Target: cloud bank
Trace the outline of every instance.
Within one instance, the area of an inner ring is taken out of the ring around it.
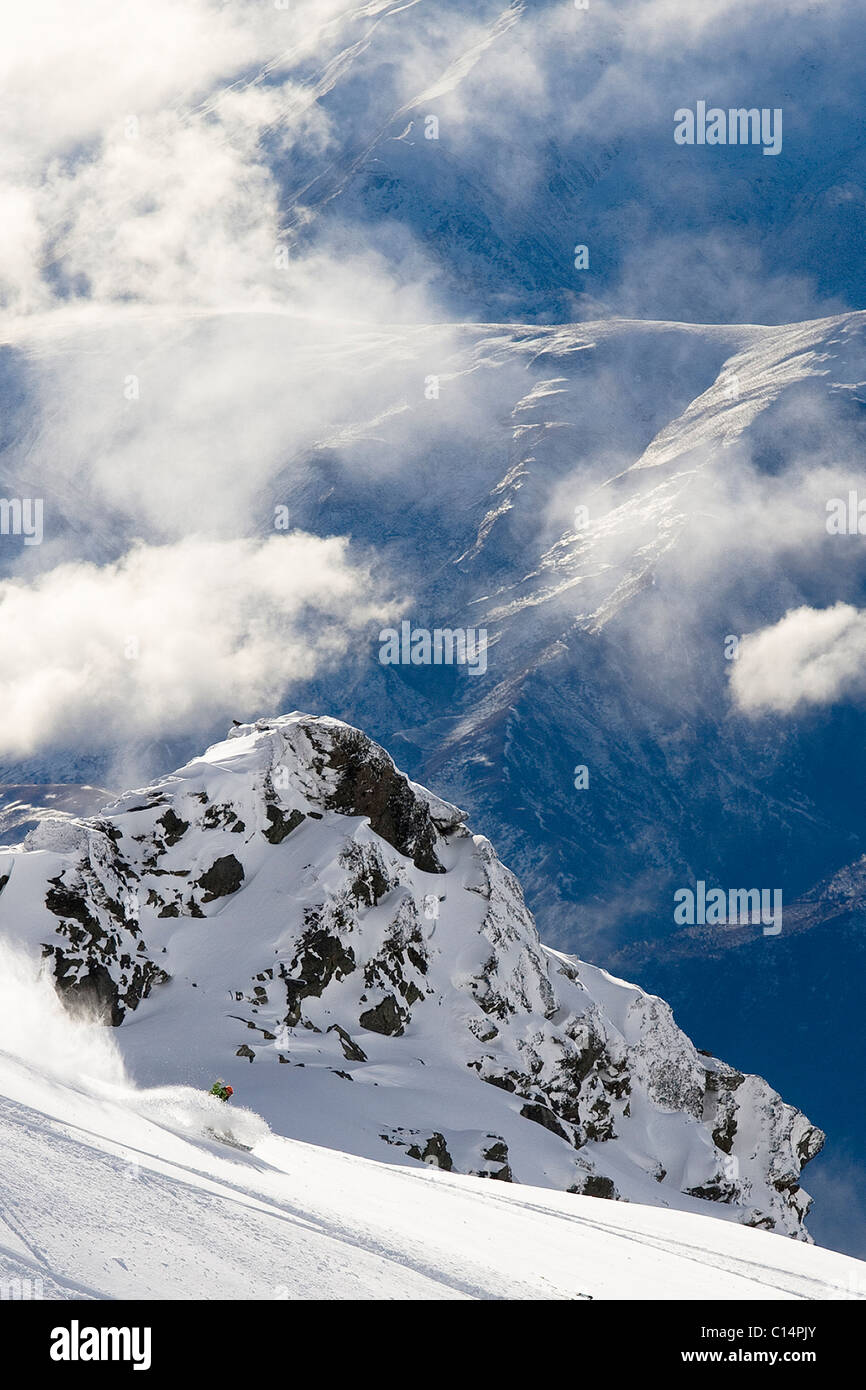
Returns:
[[[841,602],[822,610],[804,606],[788,611],[778,623],[743,637],[730,677],[731,691],[737,707],[750,715],[768,712],[788,714],[800,708],[827,706],[863,694],[866,689],[866,610]]]
[[[60,741],[88,750],[104,747],[107,741],[199,730],[231,711],[242,719],[273,710],[288,682],[304,680],[345,658],[352,659],[382,615],[396,611],[380,599],[372,573],[349,562],[346,542],[296,533],[264,541],[189,539],[163,548],[139,545],[115,564],[65,563],[28,585],[13,580],[0,583],[0,644],[5,654],[0,682],[0,754],[25,755],[44,744]]]

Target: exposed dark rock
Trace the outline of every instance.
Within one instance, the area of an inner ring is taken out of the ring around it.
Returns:
[[[400,905],[388,937],[377,954],[364,967],[364,984],[371,989],[377,986],[384,990],[389,990],[402,997],[405,1006],[399,1005],[404,1026],[409,1020],[409,1010],[426,996],[424,988],[427,962],[423,953],[424,945],[412,900],[405,900]],[[416,970],[418,978],[410,978]]]
[[[492,1162],[505,1163],[508,1159],[508,1147],[506,1142],[502,1138],[497,1138],[493,1144],[488,1148],[483,1150],[483,1157]]]
[[[351,883],[349,891],[359,905],[375,906],[391,887],[389,880],[381,871],[378,865],[372,864],[366,873],[361,874]]]
[[[611,1179],[600,1175],[590,1175],[584,1182],[581,1195],[611,1200],[616,1199],[617,1195],[615,1184]]]
[[[400,1036],[404,1030],[405,1016],[401,1011],[394,996],[389,994],[381,1003],[361,1014],[359,1022],[362,1027],[369,1031],[389,1036]]]
[[[288,1012],[284,1020],[287,1026],[294,1027],[300,1020],[302,1000],[307,997],[319,997],[333,978],[340,980],[356,969],[353,951],[338,938],[319,925],[317,915],[311,912],[309,919],[312,924],[303,934],[291,965],[291,971],[301,971],[300,977],[292,977],[285,967],[281,967],[281,976],[286,991]]]
[[[822,1131],[812,1125],[806,1132],[799,1141],[797,1147],[797,1153],[801,1163],[805,1165],[821,1152],[826,1142],[826,1137]]]
[[[513,1182],[513,1174],[508,1160],[509,1156],[507,1143],[500,1136],[487,1136],[495,1141],[487,1147],[482,1149],[482,1157],[486,1160],[497,1167],[487,1170],[479,1170],[475,1175],[495,1180],[509,1182]]]
[[[511,1077],[506,1074],[484,1074],[482,1079],[492,1085],[512,1093],[516,1090],[515,1084]]]
[[[730,1114],[725,1117],[723,1125],[712,1130],[712,1138],[715,1145],[723,1152],[729,1155],[732,1151],[734,1138],[737,1130],[736,1119]]]
[[[347,1031],[338,1024],[332,1024],[327,1031],[336,1031],[340,1040],[346,1059],[361,1062],[367,1061],[367,1055],[353,1040]]]
[[[739,1195],[739,1186],[735,1183],[722,1180],[710,1181],[686,1190],[689,1195],[706,1200],[728,1204],[735,1201]]]
[[[337,785],[326,801],[327,807],[342,814],[368,817],[373,830],[401,853],[411,858],[417,867],[425,872],[443,873],[444,869],[435,851],[437,831],[428,806],[412,789],[407,778],[398,771],[387,754],[354,729],[343,728],[331,735],[332,743],[325,755],[326,764],[338,773]]]
[[[516,1012],[512,1002],[508,1000],[495,988],[493,981],[496,977],[498,965],[498,957],[494,954],[489,957],[479,973],[472,982],[472,986],[477,1004],[486,1014],[494,1017],[503,1022]]]
[[[120,1002],[118,985],[104,965],[91,964],[86,974],[78,977],[66,973],[66,968],[71,962],[65,959],[61,950],[57,948],[54,953],[54,964],[56,985],[63,1002],[74,1012],[79,1012],[118,1027],[126,1014]]]
[[[755,1213],[754,1215],[745,1220],[744,1224],[750,1227],[767,1231],[771,1231],[775,1230],[775,1221],[770,1215],[762,1215]]]
[[[240,821],[234,809],[229,804],[214,804],[209,806],[202,819],[202,825],[204,829],[231,828],[232,832],[244,831],[244,823]]]
[[[164,839],[166,846],[170,847],[177,843],[189,828],[189,822],[182,820],[170,807],[157,822],[165,830]]]
[[[304,821],[305,817],[301,811],[294,809],[286,815],[277,804],[269,804],[266,808],[266,814],[270,825],[263,830],[264,837],[273,845],[279,845],[296,828]]]
[[[552,1111],[544,1105],[527,1103],[521,1108],[520,1115],[544,1127],[569,1142],[569,1136]]]
[[[238,891],[245,878],[244,868],[233,854],[217,858],[212,865],[197,881],[197,885],[204,890],[202,901],[206,903]]]
[[[411,943],[406,946],[406,955],[410,961],[421,974],[426,974],[428,970],[428,960],[421,954],[420,950],[415,949]],[[495,1036],[495,1028],[489,1036]]]
[[[448,1151],[444,1136],[438,1132],[434,1132],[427,1141],[423,1149],[417,1144],[411,1145],[407,1150],[409,1156],[440,1168],[446,1171],[453,1171],[453,1161]]]
[[[64,919],[70,918],[91,929],[99,930],[99,923],[89,910],[87,902],[82,893],[67,888],[58,877],[50,881],[54,885],[48,892],[45,902],[47,909],[55,915]]]
[[[714,1126],[711,1132],[713,1141],[722,1152],[730,1155],[737,1130],[735,1093],[745,1080],[744,1074],[732,1070],[719,1072],[710,1071],[706,1072],[705,1116],[713,1121]]]

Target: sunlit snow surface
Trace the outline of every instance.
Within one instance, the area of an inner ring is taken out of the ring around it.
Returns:
[[[327,1299],[844,1298],[866,1297],[866,1264],[814,1247],[707,1217],[456,1176],[431,1169],[394,1167],[281,1137],[251,1110],[227,1106],[186,1085],[139,1089],[128,1079],[112,1031],[70,1020],[47,980],[35,980],[31,961],[3,948],[0,967],[0,1276],[48,1298]],[[251,1147],[249,1154],[206,1137],[212,1127]]]

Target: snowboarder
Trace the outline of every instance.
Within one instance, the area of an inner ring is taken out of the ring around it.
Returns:
[[[233,1094],[233,1088],[221,1080],[216,1081],[211,1089],[210,1094],[215,1096],[226,1103]]]

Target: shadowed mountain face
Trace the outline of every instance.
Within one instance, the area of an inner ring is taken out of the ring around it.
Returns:
[[[866,303],[866,280],[858,246],[862,237],[866,156],[858,136],[857,6],[844,0],[831,12],[809,5],[723,3],[710,9],[644,0],[613,4],[591,0],[585,9],[551,0],[532,5],[455,1],[435,6],[380,5],[351,15],[298,60],[298,78],[316,93],[334,136],[324,158],[308,138],[274,159],[288,228],[307,245],[330,237],[344,250],[348,228],[376,236],[386,254],[405,264],[422,253],[436,293],[460,315],[491,321],[564,322],[612,314],[697,322],[784,323]],[[675,112],[702,100],[710,107],[782,110],[781,150],[771,157],[754,145],[683,146],[674,142]],[[575,271],[577,245],[588,249],[587,270]]]

